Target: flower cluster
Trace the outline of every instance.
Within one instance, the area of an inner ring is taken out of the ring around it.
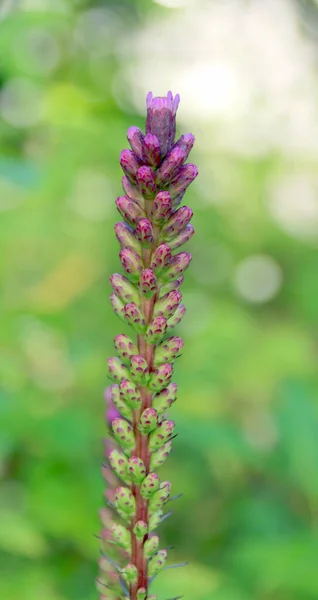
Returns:
[[[116,355],[108,360],[109,374],[113,383],[106,391],[107,412],[105,416],[113,439],[107,441],[107,463],[103,471],[108,484],[106,495],[109,507],[100,511],[103,524],[102,539],[101,578],[97,581],[102,600],[124,598],[132,600],[154,600],[155,596],[149,594],[150,581],[164,568],[167,558],[167,549],[160,547],[160,540],[154,531],[165,517],[165,505],[170,497],[170,481],[161,481],[157,471],[170,454],[176,424],[167,417],[167,411],[176,399],[178,386],[172,382],[174,360],[179,356],[183,346],[183,339],[171,334],[172,329],[180,322],[185,312],[180,288],[192,255],[178,249],[192,237],[194,230],[190,222],[193,213],[189,207],[180,205],[187,188],[197,175],[197,166],[186,162],[194,143],[194,136],[190,134],[183,135],[175,142],[176,118],[179,96],[168,92],[166,97],[147,96],[146,135],[138,127],[130,127],[127,135],[131,148],[123,150],[120,155],[120,163],[124,173],[122,181],[124,192],[116,201],[117,208],[123,220],[115,225],[115,233],[120,246],[119,258],[125,275],[114,273],[110,279],[113,291],[110,299],[114,312],[136,333],[136,341],[124,334],[117,335],[114,340]],[[115,544],[118,550],[116,561],[111,550]],[[115,512],[120,519],[119,523],[112,518]]]

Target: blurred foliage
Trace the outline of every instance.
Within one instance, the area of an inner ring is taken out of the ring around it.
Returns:
[[[112,352],[112,337],[123,328],[110,311],[108,275],[118,269],[117,248],[113,233],[115,218],[114,197],[120,193],[119,151],[125,144],[127,126],[144,123],[131,106],[127,115],[114,93],[113,83],[120,67],[120,54],[113,52],[114,35],[124,38],[126,29],[142,26],[146,15],[167,10],[141,0],[47,2],[24,2],[27,8],[4,10],[0,30],[0,250],[1,254],[0,439],[0,597],[9,600],[89,600],[95,598],[94,580],[97,574],[99,514],[104,490],[100,466],[103,459],[103,389],[107,385],[105,360]],[[315,600],[318,596],[318,417],[317,332],[318,320],[317,235],[311,240],[287,234],[269,217],[264,204],[265,189],[277,172],[290,172],[279,155],[245,157],[230,152],[205,155],[198,148],[194,161],[208,165],[216,181],[211,197],[223,194],[224,202],[207,201],[208,189],[202,196],[203,181],[194,186],[187,199],[195,211],[194,223],[197,233],[191,245],[194,259],[183,289],[188,312],[180,331],[185,338],[185,351],[175,370],[180,387],[179,401],[172,411],[179,429],[174,452],[163,474],[172,480],[175,493],[185,493],[173,506],[173,516],[162,525],[163,544],[174,545],[169,563],[190,560],[186,569],[165,572],[153,584],[161,599],[181,594],[200,600]],[[236,269],[248,256],[270,255],[283,273],[282,287],[267,301],[252,303],[240,295],[234,285]],[[97,21],[82,20],[86,10],[112,9],[113,24],[95,29]]]

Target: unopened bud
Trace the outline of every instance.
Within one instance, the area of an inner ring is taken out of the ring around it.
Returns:
[[[140,307],[133,302],[125,305],[123,309],[123,314],[125,321],[138,333],[143,334],[147,331],[147,326],[145,320],[144,315]]]
[[[145,435],[149,434],[149,433],[155,429],[156,429],[158,422],[158,416],[156,411],[154,408],[150,407],[150,408],[145,409],[141,415],[140,418],[138,426],[139,430]]]
[[[149,443],[149,447],[150,451],[156,450],[162,447],[171,437],[173,433],[175,426],[174,421],[170,420],[165,420],[158,425],[157,429],[150,434]]]
[[[154,360],[153,362],[154,366],[158,366],[163,363],[167,363],[172,362],[179,356],[180,352],[184,345],[184,342],[182,338],[175,336],[173,336],[160,343],[155,349]]]
[[[136,502],[134,497],[130,489],[123,487],[117,487],[115,494],[115,506],[125,514],[128,516],[134,516],[136,509]]]
[[[112,423],[112,428],[114,435],[115,439],[124,449],[128,450],[132,450],[135,445],[135,440],[133,430],[132,428],[126,420],[120,418],[116,418]]]
[[[150,464],[150,468],[152,469],[156,469],[163,465],[168,457],[172,449],[172,442],[168,441],[160,448],[156,451],[151,454]]]
[[[145,199],[152,199],[156,192],[156,187],[155,176],[153,171],[150,167],[146,166],[141,166],[136,173],[136,180],[138,184],[139,189],[141,193]]]
[[[158,138],[154,135],[147,133],[144,139],[143,146],[143,161],[149,165],[156,168],[159,164],[161,159],[160,144]]]
[[[134,410],[140,407],[142,401],[140,392],[136,385],[127,379],[120,382],[119,386],[121,398],[128,404],[129,408],[130,407]]]
[[[139,284],[139,288],[142,295],[146,298],[151,298],[156,293],[157,289],[157,282],[155,274],[153,270],[149,268],[142,270],[140,277]]]
[[[139,385],[144,385],[148,382],[149,373],[148,364],[144,357],[137,354],[131,357],[130,368],[131,377],[134,382]]]
[[[135,230],[135,235],[137,239],[143,247],[147,248],[153,244],[154,240],[152,226],[150,221],[146,218],[141,218],[138,223]]]
[[[119,257],[123,267],[130,278],[134,282],[138,282],[143,266],[142,260],[139,254],[129,248],[124,248],[119,252]]]
[[[161,391],[170,381],[172,377],[173,372],[173,368],[170,363],[166,363],[161,365],[155,369],[155,371],[151,373],[149,381],[148,386],[150,390],[156,393]]]
[[[144,556],[148,559],[152,557],[153,555],[157,553],[159,546],[159,537],[155,535],[150,537],[145,541],[143,548],[144,552]]]
[[[152,472],[154,473],[149,473],[146,478],[142,482],[140,490],[141,494],[144,498],[150,498],[159,488],[160,481],[159,477],[156,473]]]
[[[138,354],[138,349],[134,342],[125,334],[120,334],[114,337],[114,346],[122,362],[126,365],[130,365],[131,360],[132,356]]]
[[[143,462],[140,458],[134,456],[129,459],[127,467],[127,471],[133,483],[140,485],[141,482],[145,479],[146,475],[146,468]]]
[[[167,330],[167,321],[165,317],[161,316],[160,317],[156,317],[152,319],[147,329],[146,337],[148,343],[152,345],[156,344],[161,341],[165,334]]]
[[[148,572],[149,576],[153,576],[160,572],[163,568],[166,562],[167,556],[167,550],[164,549],[159,551],[156,555],[151,558],[148,564]]]

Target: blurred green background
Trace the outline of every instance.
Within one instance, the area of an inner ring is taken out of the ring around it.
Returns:
[[[178,331],[185,339],[185,350],[175,369],[180,399],[171,411],[179,433],[172,456],[161,475],[172,480],[174,493],[185,492],[173,505],[174,516],[161,526],[162,544],[173,545],[169,563],[189,560],[189,566],[159,575],[153,588],[163,600],[181,594],[196,600],[310,600],[318,599],[318,300],[318,132],[317,5],[314,1],[270,0],[120,0],[95,2],[83,0],[2,0],[0,7],[0,254],[1,258],[0,435],[0,598],[11,600],[94,600],[99,546],[94,534],[100,530],[98,512],[103,504],[104,486],[101,475],[105,431],[103,390],[107,384],[106,358],[113,353],[112,339],[124,326],[110,313],[108,276],[119,268],[113,225],[117,217],[113,200],[121,194],[119,152],[126,145],[126,129],[131,125],[144,126],[146,91],[162,96],[170,89],[181,94],[178,133],[192,131],[198,140],[192,158],[199,166],[200,176],[187,193],[186,200],[194,210],[195,236],[188,246],[194,257],[183,288],[187,314]]]

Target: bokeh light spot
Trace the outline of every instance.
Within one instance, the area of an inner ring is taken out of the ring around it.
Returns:
[[[240,263],[237,268],[234,275],[234,286],[239,295],[246,300],[252,303],[264,303],[272,299],[278,292],[281,287],[283,278],[281,269],[277,262],[270,256],[266,255],[255,255],[247,258]]]
[[[41,88],[27,79],[21,78],[15,78],[10,80],[3,88],[0,95],[0,114],[5,121],[11,125],[18,128],[26,128],[34,126],[41,120],[43,111],[42,94]]]

